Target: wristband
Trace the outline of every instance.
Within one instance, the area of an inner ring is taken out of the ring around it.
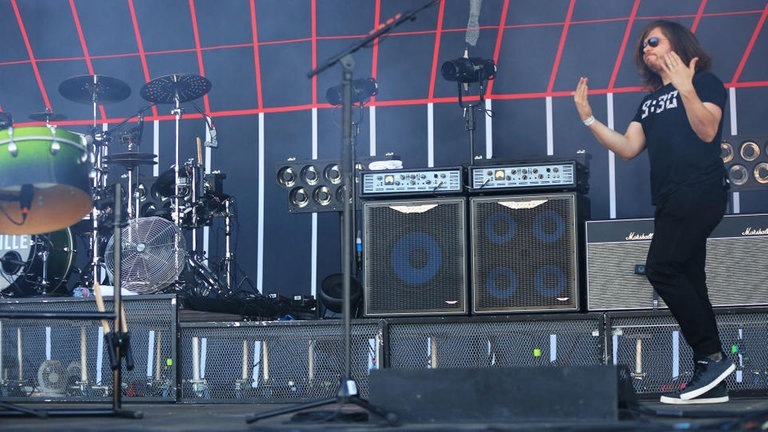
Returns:
[[[583,119],[583,124],[588,127],[592,125],[596,120],[594,116],[592,114],[591,116],[584,120]]]

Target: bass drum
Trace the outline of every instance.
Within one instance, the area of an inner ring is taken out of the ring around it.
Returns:
[[[67,279],[72,272],[76,253],[70,227],[50,233],[34,235],[18,235],[0,234],[0,294],[5,297],[27,297],[44,294],[63,296],[72,295],[67,286]],[[47,253],[47,263],[44,274],[44,261]]]

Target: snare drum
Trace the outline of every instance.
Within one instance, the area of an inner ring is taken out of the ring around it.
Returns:
[[[74,224],[92,209],[89,175],[90,169],[85,137],[54,126],[12,128],[0,130],[0,206],[2,210],[0,217],[0,234],[38,234],[52,232]],[[21,208],[23,200],[31,200],[25,221]],[[22,191],[29,191],[31,185],[31,195],[23,196]]]
[[[71,295],[66,286],[67,279],[74,268],[75,257],[76,253],[72,234],[69,227],[59,231],[38,235],[14,235],[0,234],[0,294],[17,297],[26,297],[44,293],[58,295]],[[43,269],[44,257],[47,261],[44,276]],[[44,277],[47,282],[44,288],[42,282]],[[47,259],[43,256],[47,252]]]

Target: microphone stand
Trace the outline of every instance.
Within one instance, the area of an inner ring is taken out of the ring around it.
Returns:
[[[382,410],[359,397],[356,382],[351,378],[350,343],[351,323],[350,325],[352,264],[354,257],[352,246],[354,239],[352,220],[352,193],[354,186],[354,165],[352,143],[353,131],[352,118],[352,80],[355,63],[352,54],[406,21],[415,19],[417,14],[440,1],[432,0],[415,10],[397,15],[342,52],[333,57],[322,65],[308,73],[309,79],[338,63],[342,65],[342,132],[341,173],[343,182],[344,198],[342,232],[342,263],[343,285],[342,291],[343,301],[344,370],[336,397],[310,402],[292,407],[246,417],[246,423],[252,423],[259,420],[334,403],[344,404],[351,403],[359,406],[386,420],[389,425],[396,426],[399,422],[396,414]]]
[[[463,111],[463,116],[465,120],[465,130],[469,132],[470,158],[470,166],[474,165],[474,161],[478,156],[482,157],[482,155],[477,155],[475,149],[475,112],[477,107],[483,105],[484,101],[484,96],[485,90],[484,81],[480,81],[479,93],[480,101],[476,104],[468,103],[466,105],[463,101],[462,85],[469,85],[467,84],[457,83],[458,91],[458,102]]]

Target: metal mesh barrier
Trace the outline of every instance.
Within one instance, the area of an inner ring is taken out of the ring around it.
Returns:
[[[485,320],[478,319],[428,320],[389,323],[389,345],[390,367],[397,368],[556,366],[591,365],[603,364],[602,315],[584,315],[535,317],[531,316],[501,317]]]
[[[104,332],[100,321],[88,320],[32,319],[14,319],[0,319],[0,370],[2,374],[0,398],[5,401],[108,401],[112,399],[113,373],[104,342]],[[175,296],[165,295],[129,296],[123,298],[135,369],[128,371],[124,360],[121,387],[124,401],[174,401],[176,397],[176,320],[177,313]],[[75,298],[27,298],[10,301],[0,301],[0,310],[26,312],[91,312],[97,310],[95,300]],[[112,298],[106,297],[105,302],[107,311],[112,311]]]
[[[253,322],[221,323],[181,323],[181,336],[183,380],[181,401],[186,402],[273,402],[277,403],[323,399],[336,396],[345,367],[342,323],[338,320],[319,321]],[[368,373],[370,369],[378,367],[382,343],[381,324],[374,320],[353,321],[350,334],[350,375],[358,386],[358,394],[365,398],[368,393]]]
[[[606,319],[609,353],[614,364],[626,364],[630,369],[635,389],[638,394],[654,395],[675,390],[690,379],[693,369],[692,350],[685,341],[674,318],[666,311],[638,313],[608,313]],[[737,371],[726,379],[730,392],[744,394],[759,393],[764,394],[768,388],[768,353],[765,349],[768,344],[768,309],[749,309],[723,310],[715,311],[723,347],[737,365]]]

